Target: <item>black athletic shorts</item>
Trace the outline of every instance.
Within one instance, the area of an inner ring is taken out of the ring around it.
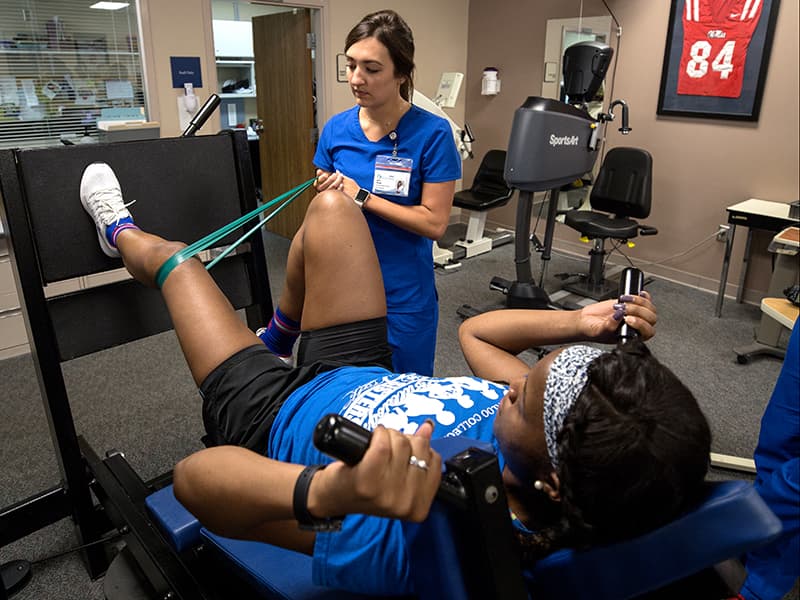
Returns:
[[[385,318],[378,318],[302,333],[299,341],[297,367],[289,366],[261,344],[245,348],[227,359],[212,371],[199,388],[203,401],[203,417],[206,433],[203,441],[208,446],[228,444],[242,446],[262,454],[266,453],[271,426],[281,406],[292,393],[321,373],[343,366],[380,366],[391,370],[392,363]]]

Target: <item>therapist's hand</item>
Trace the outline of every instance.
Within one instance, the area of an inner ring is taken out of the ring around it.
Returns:
[[[330,189],[336,189],[341,190],[344,176],[338,171],[332,173],[317,169],[316,174],[316,179],[314,186],[318,193]]]
[[[341,177],[341,186],[342,187],[338,188],[350,197],[354,199],[360,188],[360,187],[356,181],[347,176],[340,173]]]

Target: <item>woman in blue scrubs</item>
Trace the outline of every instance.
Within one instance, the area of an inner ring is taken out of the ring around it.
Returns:
[[[412,31],[395,11],[383,10],[366,16],[350,31],[345,44],[348,82],[356,103],[354,107],[330,118],[322,133],[314,160],[317,167],[317,190],[338,189],[349,195],[364,211],[380,263],[387,302],[389,341],[392,349],[394,371],[433,374],[438,318],[438,304],[433,272],[432,243],[443,235],[447,227],[457,179],[461,178],[461,162],[449,125],[445,120],[411,104],[413,91],[414,45]]]

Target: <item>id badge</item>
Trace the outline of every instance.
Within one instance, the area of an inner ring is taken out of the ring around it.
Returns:
[[[379,195],[389,195],[407,197],[410,184],[410,179],[413,166],[413,159],[382,155],[376,157],[373,185],[372,191]]]

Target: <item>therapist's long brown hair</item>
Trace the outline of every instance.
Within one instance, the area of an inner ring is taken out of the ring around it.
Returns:
[[[403,99],[410,102],[413,94],[413,74],[415,69],[414,58],[415,49],[412,31],[407,24],[394,10],[382,10],[367,15],[349,32],[345,44],[345,53],[354,44],[366,38],[374,37],[386,47],[394,64],[395,76],[404,77],[404,81],[400,88],[400,94]]]

